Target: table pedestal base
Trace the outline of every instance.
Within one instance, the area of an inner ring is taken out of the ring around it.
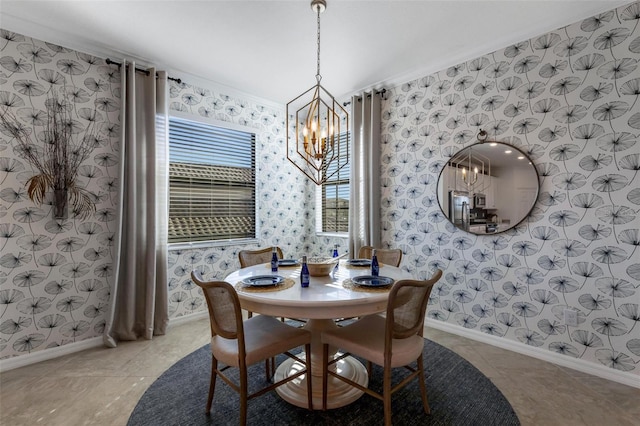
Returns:
[[[350,404],[362,396],[363,392],[329,375],[328,380],[328,387],[327,408],[331,409],[341,407]],[[276,391],[283,399],[292,404],[307,409],[306,374],[305,374],[277,388]],[[365,366],[353,357],[347,357],[330,367],[335,369],[342,375],[366,387],[368,383],[368,375]],[[305,367],[292,359],[287,359],[277,368],[274,379],[276,381],[281,380]],[[322,376],[313,375],[312,387],[313,391],[313,409],[322,410]],[[299,356],[304,357],[304,352]]]

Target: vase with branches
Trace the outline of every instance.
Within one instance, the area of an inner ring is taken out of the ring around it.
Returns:
[[[63,219],[67,217],[67,201],[69,201],[75,217],[84,219],[96,210],[90,191],[77,185],[78,169],[95,148],[96,120],[92,120],[84,130],[78,131],[77,123],[72,118],[73,105],[69,100],[62,88],[59,93],[52,90],[45,103],[47,115],[47,121],[42,132],[37,134],[19,120],[9,106],[2,106],[0,110],[0,123],[3,128],[3,133],[10,135],[16,143],[15,151],[30,164],[37,173],[26,181],[27,193],[30,199],[38,204],[42,204],[49,192],[53,192],[53,217]]]

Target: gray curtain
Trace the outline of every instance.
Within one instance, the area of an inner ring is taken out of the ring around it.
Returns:
[[[381,195],[380,172],[381,106],[381,95],[365,93],[359,96],[353,96],[351,101],[352,111],[352,127],[351,132],[353,140],[352,147],[350,180],[351,184],[349,211],[349,249],[351,257],[356,257],[361,246],[366,245],[380,247],[381,241],[380,201]]]
[[[146,339],[165,334],[168,321],[167,248],[168,188],[168,85],[166,72],[158,72],[152,67],[147,74],[135,71],[135,63],[123,63],[121,67],[122,82],[121,127],[120,178],[119,229],[116,236],[115,251],[116,263],[110,313],[105,329],[104,341],[107,346],[115,347],[118,340],[135,340],[141,337]]]

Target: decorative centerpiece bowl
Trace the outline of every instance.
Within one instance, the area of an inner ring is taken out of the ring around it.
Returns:
[[[310,276],[328,276],[339,261],[339,258],[327,257],[312,257],[307,259],[307,264]]]

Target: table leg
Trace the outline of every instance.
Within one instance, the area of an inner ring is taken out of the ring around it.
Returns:
[[[311,353],[311,360],[313,399],[314,409],[321,409],[322,405],[322,345],[320,339],[322,331],[338,327],[333,320],[311,319],[305,324],[304,328],[312,332]],[[329,375],[328,380],[328,392],[327,405],[329,409],[345,406],[358,399],[363,392]],[[277,388],[276,392],[285,400],[294,405],[307,408],[306,375],[303,375]],[[330,367],[340,374],[366,387],[368,383],[368,376],[365,366],[353,357],[347,357]],[[274,379],[278,381],[300,370],[301,366],[295,360],[287,359],[277,368]],[[336,352],[335,348],[329,347],[329,357],[334,356]]]

